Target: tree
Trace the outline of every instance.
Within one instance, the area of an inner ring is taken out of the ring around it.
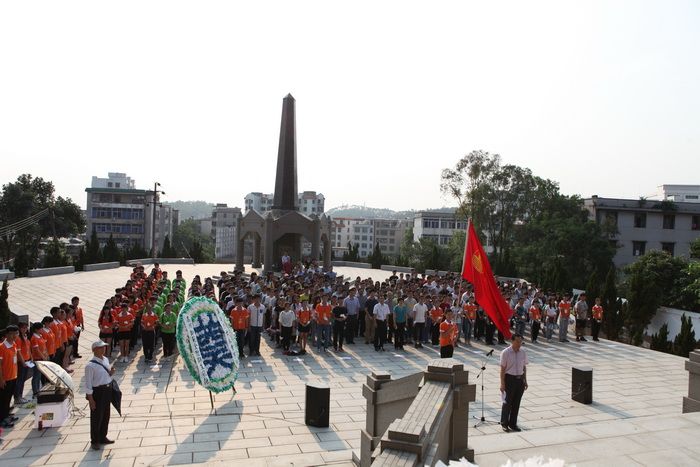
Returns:
[[[629,305],[629,315],[626,323],[633,342],[641,343],[644,330],[651,320],[660,305],[668,302],[669,294],[673,291],[675,283],[680,276],[684,266],[683,260],[670,256],[667,252],[652,251],[642,256],[639,260],[626,268]]]
[[[3,282],[2,288],[0,292],[0,329],[4,329],[8,326],[10,317],[10,311],[9,307],[8,300],[9,295],[8,290],[9,287],[7,278]]]
[[[87,260],[86,246],[84,243],[80,248],[77,260],[74,264],[76,271],[83,271],[84,269],[84,265],[89,263],[86,262]]]
[[[356,262],[358,262],[360,258],[359,257],[359,247],[355,245],[354,245],[350,242],[348,242],[348,251],[343,253],[343,261]]]
[[[119,261],[121,256],[120,250],[115,241],[111,233],[103,249],[102,254],[104,262],[110,262]]]
[[[606,337],[611,340],[619,340],[624,321],[622,314],[621,305],[622,302],[618,300],[616,284],[616,270],[614,266],[610,266],[609,270],[606,276],[605,282],[602,293],[602,305],[604,310],[603,319],[603,326]]]
[[[655,332],[651,337],[650,349],[655,350],[667,353],[671,353],[671,343],[668,339],[668,325],[664,322],[657,335]]]
[[[448,269],[451,271],[461,272],[466,241],[466,232],[463,230],[456,230],[451,237],[447,247],[449,263]]]
[[[690,352],[694,351],[696,344],[695,333],[692,328],[692,322],[691,317],[686,317],[685,312],[681,318],[681,329],[679,333],[674,339],[673,350],[676,355],[682,356],[687,358]]]
[[[86,264],[93,264],[103,262],[102,253],[96,231],[95,232],[94,228],[91,234],[90,240],[86,242]]]
[[[379,243],[375,243],[374,250],[370,256],[366,260],[371,264],[373,269],[380,269],[384,261],[384,256],[382,255],[382,251],[379,247]]]
[[[690,254],[691,258],[696,259],[700,259],[700,237],[697,238],[691,242],[690,247]]]
[[[196,263],[205,263],[214,261],[214,245],[210,236],[201,233],[197,223],[194,219],[188,219],[174,227],[172,242],[171,243],[175,248],[177,256],[183,257],[187,257],[189,251],[189,255]],[[195,259],[195,255],[199,255],[199,260]],[[195,249],[195,245],[198,252],[193,252]],[[201,248],[201,255],[198,254]]]
[[[55,238],[47,244],[44,260],[44,267],[48,268],[66,266],[68,262],[65,251],[65,247],[59,242],[57,238]]]
[[[600,276],[597,269],[591,274],[585,290],[586,292],[586,300],[590,310],[594,306],[596,298],[601,297],[601,283]]]
[[[169,235],[166,235],[164,240],[163,247],[159,255],[159,257],[164,258],[173,258],[177,257],[177,253],[173,247],[171,247],[171,245]]]
[[[85,227],[85,221],[79,207],[68,198],[55,197],[54,184],[39,177],[35,178],[28,174],[19,175],[15,182],[4,185],[0,197],[0,226],[12,225],[36,215],[40,216],[32,223],[16,231],[8,233],[0,238],[0,245],[4,262],[8,262],[14,257],[14,270],[17,276],[25,275],[27,270],[36,265],[41,239],[49,237],[65,237],[81,233]]]
[[[459,204],[458,213],[467,218],[472,217],[479,233],[486,232],[493,248],[492,261],[496,273],[503,267],[509,265],[507,258],[514,239],[513,236],[517,223],[526,221],[542,211],[548,199],[558,193],[558,185],[551,181],[533,175],[529,169],[513,165],[501,165],[500,155],[477,150],[466,155],[457,163],[454,169],[444,169],[442,173],[441,191],[456,199]]]

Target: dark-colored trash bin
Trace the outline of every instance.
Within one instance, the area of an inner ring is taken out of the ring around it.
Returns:
[[[592,368],[586,367],[572,367],[572,400],[585,404],[592,404],[592,384],[593,372]]]
[[[309,426],[320,427],[329,427],[329,422],[330,394],[330,389],[328,385],[323,383],[306,384],[305,424]]]

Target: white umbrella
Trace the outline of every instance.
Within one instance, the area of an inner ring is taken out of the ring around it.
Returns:
[[[48,381],[56,387],[65,387],[70,391],[70,395],[73,396],[75,391],[75,387],[72,378],[61,366],[49,361],[34,361],[37,368]]]

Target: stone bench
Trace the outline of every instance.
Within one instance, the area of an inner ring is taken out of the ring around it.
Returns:
[[[75,266],[64,266],[64,267],[42,268],[36,269],[32,269],[28,271],[28,277],[32,278],[39,277],[43,277],[55,275],[75,273]]]
[[[116,268],[120,267],[120,262],[105,262],[103,263],[98,263],[88,264],[84,265],[83,270],[87,272],[92,271],[96,271]]]

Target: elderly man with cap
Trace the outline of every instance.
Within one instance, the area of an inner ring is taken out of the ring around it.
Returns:
[[[98,449],[103,444],[111,444],[115,441],[108,440],[107,435],[110,416],[110,407],[112,396],[111,382],[114,370],[105,354],[108,344],[99,340],[92,344],[93,357],[87,364],[85,368],[85,390],[90,409],[91,443],[92,449]]]

